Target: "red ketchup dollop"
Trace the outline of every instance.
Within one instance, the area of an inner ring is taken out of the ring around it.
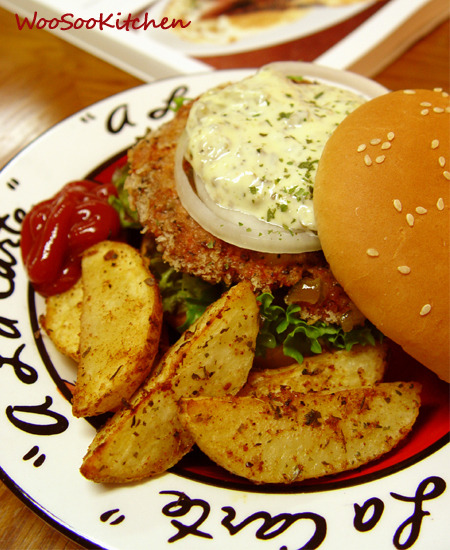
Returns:
[[[99,184],[88,180],[69,182],[52,198],[36,205],[28,212],[23,221],[21,236],[21,251],[23,262],[29,278],[35,290],[43,296],[49,296],[63,292],[72,287],[81,275],[81,255],[83,251],[100,241],[117,238],[122,230],[118,213],[108,202],[108,197],[112,195],[117,196],[117,190],[112,183]]]

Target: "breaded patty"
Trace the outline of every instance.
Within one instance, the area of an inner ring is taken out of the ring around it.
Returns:
[[[228,285],[244,279],[250,280],[256,289],[268,289],[281,286],[292,286],[301,278],[305,268],[323,264],[322,253],[310,253],[290,255],[265,254],[240,248],[215,237],[201,227],[188,213],[182,205],[176,191],[174,169],[175,153],[178,139],[184,129],[190,106],[185,105],[178,112],[176,117],[142,139],[129,153],[130,173],[126,185],[130,198],[131,206],[137,210],[140,222],[155,237],[163,258],[177,270],[191,273],[213,283],[223,281]]]
[[[129,194],[131,207],[137,210],[139,220],[145,230],[154,237],[164,260],[178,271],[190,273],[212,283],[224,282],[227,286],[245,279],[250,281],[256,291],[271,291],[283,287],[292,287],[305,276],[323,278],[323,270],[328,271],[327,278],[333,280],[335,284],[325,286],[333,289],[332,296],[322,296],[320,304],[308,304],[309,316],[337,323],[342,315],[354,310],[354,306],[328,270],[327,264],[321,252],[310,252],[299,254],[267,254],[240,248],[215,237],[200,226],[188,213],[182,205],[176,190],[174,165],[177,142],[184,129],[190,108],[189,104],[181,107],[174,118],[155,131],[151,131],[129,151],[130,172],[125,185]]]

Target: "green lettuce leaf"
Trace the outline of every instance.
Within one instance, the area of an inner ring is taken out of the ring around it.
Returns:
[[[156,278],[159,286],[162,298],[163,311],[172,315],[185,315],[185,320],[183,324],[176,329],[182,334],[187,328],[201,316],[208,306],[219,298],[225,289],[222,285],[213,285],[208,283],[197,277],[184,273],[178,272],[163,260],[159,253],[154,253],[150,261],[150,269]]]
[[[132,210],[129,204],[128,193],[124,188],[125,181],[128,174],[128,163],[124,166],[116,170],[113,175],[111,180],[118,192],[118,197],[113,196],[111,195],[108,200],[109,204],[118,212],[122,227],[129,229],[138,229],[141,227],[138,221],[136,210]]]
[[[369,345],[375,345],[376,341],[382,338],[381,333],[368,322],[363,326],[357,327],[346,333],[339,325],[330,325],[324,322],[317,322],[313,324],[309,324],[300,318],[299,313],[301,308],[296,305],[289,305],[285,308],[274,303],[275,297],[269,293],[264,293],[258,297],[260,304],[260,313],[262,320],[262,325],[257,340],[257,346],[256,351],[257,355],[264,356],[267,349],[272,349],[282,345],[284,354],[301,364],[305,355],[320,354],[324,348],[344,349],[349,350],[356,344]]]

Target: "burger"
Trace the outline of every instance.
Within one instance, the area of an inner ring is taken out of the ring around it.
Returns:
[[[328,139],[346,116],[366,102],[368,98],[346,88],[301,77],[296,63],[267,65],[248,78],[209,90],[195,100],[184,103],[171,120],[139,141],[130,151],[128,173],[125,185],[131,208],[135,210],[144,233],[144,248],[152,270],[159,280],[166,315],[180,331],[185,330],[224,289],[242,280],[250,281],[261,305],[261,327],[256,350],[259,361],[275,366],[302,360],[304,356],[330,349],[350,349],[356,345],[374,345],[382,334],[362,313],[335,277],[322,251],[313,207],[314,183],[321,153]]]
[[[450,103],[448,93],[438,89],[396,91],[373,99],[353,112],[340,124],[326,144],[318,168],[315,184],[314,203],[318,232],[324,253],[332,271],[356,307],[388,337],[403,347],[405,351],[444,380],[449,382],[450,358],[449,208],[450,204]],[[349,245],[349,235],[354,236]]]

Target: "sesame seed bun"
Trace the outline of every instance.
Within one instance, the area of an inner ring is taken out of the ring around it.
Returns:
[[[407,90],[393,92],[376,98],[358,108],[341,123],[329,140],[319,163],[315,186],[314,205],[319,237],[326,257],[334,275],[357,306],[385,335],[403,347],[405,351],[448,382],[450,359],[449,326],[450,297],[449,268],[450,105],[448,95],[438,90]]]

